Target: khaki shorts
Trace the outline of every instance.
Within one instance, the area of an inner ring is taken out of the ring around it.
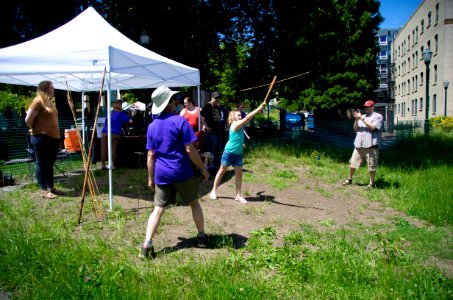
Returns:
[[[176,204],[176,194],[179,194],[184,204],[187,205],[193,201],[199,199],[199,186],[198,182],[195,177],[193,177],[181,182],[159,185],[156,184],[155,189],[155,195],[154,199],[156,207],[165,207],[171,204]]]
[[[364,160],[367,162],[369,171],[376,171],[378,165],[379,149],[380,148],[376,148],[370,147],[372,148],[355,148],[351,157],[350,162],[350,167],[354,168],[356,169],[360,167]]]

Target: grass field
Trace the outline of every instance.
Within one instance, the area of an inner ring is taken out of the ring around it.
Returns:
[[[59,209],[57,215],[50,205],[43,209],[34,202],[33,197],[38,188],[34,185],[3,194],[0,204],[0,290],[11,299],[77,299],[83,298],[108,299],[435,299],[453,299],[452,265],[453,253],[452,227],[453,223],[453,136],[434,132],[430,137],[416,136],[382,153],[377,178],[378,192],[366,194],[370,201],[379,201],[419,220],[421,225],[414,225],[403,216],[392,219],[391,225],[364,226],[359,224],[335,230],[327,219],[321,224],[326,230],[317,229],[301,221],[297,229],[285,235],[283,244],[276,245],[276,230],[268,226],[252,232],[244,247],[234,249],[232,240],[228,236],[214,241],[214,247],[226,250],[208,257],[195,253],[178,251],[152,262],[140,261],[126,241],[135,238],[130,236],[127,225],[132,221],[121,211],[111,212],[109,219],[83,228],[77,227],[74,211]],[[295,166],[311,167],[310,175],[331,182],[333,174],[346,171],[351,150],[337,149],[315,145],[286,146],[259,145],[246,153],[250,164],[254,164],[259,159],[269,165],[285,163]],[[293,172],[277,168],[268,178],[268,184],[282,190],[296,176]],[[360,172],[357,178],[366,182],[367,172]],[[122,237],[113,242],[111,236]],[[164,220],[163,227],[172,225]],[[58,201],[69,201],[64,196]],[[254,180],[253,176],[243,180]]]

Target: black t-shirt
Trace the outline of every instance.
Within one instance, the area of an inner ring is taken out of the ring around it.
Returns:
[[[219,134],[222,133],[221,112],[220,107],[218,106],[214,106],[210,103],[207,103],[203,108],[201,112],[201,114],[205,119],[205,124],[213,130],[210,132]]]

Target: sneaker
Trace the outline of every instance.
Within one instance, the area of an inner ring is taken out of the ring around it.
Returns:
[[[247,200],[242,197],[237,197],[236,196],[235,201],[238,201],[243,204],[247,204],[248,203]]]
[[[209,194],[209,198],[212,200],[217,200],[218,198],[215,193],[210,192],[212,193]]]
[[[352,179],[347,179],[343,181],[342,184],[343,185],[348,185],[352,184]]]
[[[197,239],[198,247],[201,248],[206,248],[207,246],[207,242],[208,240],[206,235],[197,235]]]
[[[152,245],[150,248],[146,248],[142,246],[140,248],[139,258],[146,259],[154,259],[156,256],[156,254],[154,250],[154,248]]]

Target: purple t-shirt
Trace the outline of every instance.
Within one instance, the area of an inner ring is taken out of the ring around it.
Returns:
[[[164,113],[157,116],[148,128],[146,149],[151,150],[155,153],[156,160],[155,165],[155,183],[160,185],[184,181],[193,176],[192,165],[191,161],[187,153],[185,146],[195,142],[197,138],[193,130],[185,118],[171,113]]]
[[[111,130],[111,134],[120,135],[122,134],[122,126],[128,124],[129,120],[129,116],[126,114],[122,112],[118,111],[111,111],[111,123],[112,121]],[[104,126],[102,129],[102,133],[107,133],[108,131],[107,118],[106,116]]]

